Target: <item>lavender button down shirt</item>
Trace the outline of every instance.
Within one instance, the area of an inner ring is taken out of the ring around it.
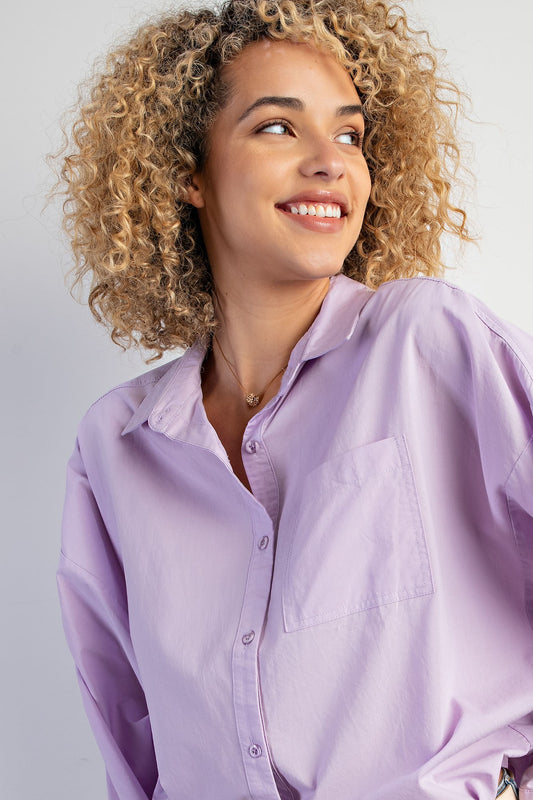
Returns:
[[[241,452],[253,495],[238,481],[202,406],[200,370],[205,351],[196,345],[175,361],[114,389],[94,404],[80,425],[77,447],[69,463],[59,583],[66,633],[77,667],[85,707],[106,763],[110,798],[125,800],[277,800],[407,800],[494,799],[501,762],[508,759],[520,778],[533,750],[533,501],[532,340],[493,316],[481,303],[441,280],[420,278],[392,282],[373,292],[344,276],[335,277],[314,325],[294,348],[278,395],[248,422]]]

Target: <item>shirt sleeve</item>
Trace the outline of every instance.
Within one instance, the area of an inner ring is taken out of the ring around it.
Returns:
[[[157,770],[149,716],[130,637],[124,576],[120,560],[109,537],[88,480],[78,444],[67,467],[67,486],[63,522],[62,549],[58,574],[58,586],[66,638],[74,659],[85,709],[106,765],[109,800],[146,800],[152,798],[157,781]]]
[[[509,620],[519,609],[520,619],[511,633],[491,616],[486,617],[487,628],[495,643],[501,642],[501,664],[495,665],[494,675],[501,675],[500,686],[495,679],[486,700],[485,715],[494,719],[495,732],[444,758],[428,772],[423,784],[428,796],[439,796],[444,786],[454,795],[462,790],[469,797],[478,797],[481,786],[489,798],[502,754],[521,784],[521,800],[533,795],[533,704],[527,709],[516,686],[523,680],[523,697],[531,697],[530,646],[533,615],[533,338],[497,318],[484,305],[459,290],[452,289],[443,309],[429,305],[434,321],[417,340],[427,369],[439,391],[451,401],[449,407],[457,410],[457,430],[464,429],[464,445],[458,440],[452,444],[475,461],[478,478],[471,480],[466,473],[463,484],[469,488],[463,499],[464,512],[472,519],[479,536],[479,546],[493,551],[494,570],[500,558],[503,566],[500,583],[494,587],[506,608],[499,620]],[[507,676],[512,683],[508,697],[500,690]],[[477,604],[476,583],[472,577],[472,604]],[[521,715],[513,720],[510,716],[512,707],[519,708]],[[513,646],[513,636],[519,635],[527,638]],[[498,727],[505,718],[509,721],[505,727]],[[505,592],[505,580],[512,581]],[[483,674],[480,670],[479,680],[482,687]]]
[[[519,554],[522,563],[525,587],[524,603],[529,622],[533,628],[533,437],[531,437],[516,463],[506,484],[506,493],[510,517]],[[514,766],[520,781],[520,800],[526,800],[533,797],[533,767],[529,766],[532,758],[531,753],[525,758],[519,760]],[[514,726],[528,741],[533,742],[533,711],[530,718],[522,721]],[[522,776],[524,767],[528,767]]]
[[[533,628],[533,384],[531,368],[533,361],[533,341],[530,336],[510,325],[496,321],[481,312],[480,317],[492,332],[502,348],[494,345],[493,352],[497,360],[501,375],[505,376],[504,384],[513,396],[514,404],[510,402],[496,382],[492,382],[487,391],[487,406],[492,413],[487,416],[484,437],[487,449],[495,444],[495,452],[491,453],[495,465],[506,463],[505,454],[511,450],[515,458],[503,487],[511,527],[521,568],[521,575],[517,575],[517,581],[523,585],[523,599],[525,612],[531,628]],[[523,737],[524,743],[529,743],[529,752],[524,756],[509,755],[509,762],[520,784],[520,799],[533,798],[533,708],[530,713],[509,727]],[[505,630],[494,633],[505,637]],[[519,449],[511,448],[512,441]]]

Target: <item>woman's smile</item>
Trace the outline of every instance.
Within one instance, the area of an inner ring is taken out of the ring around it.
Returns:
[[[307,230],[314,231],[318,233],[339,233],[345,223],[345,217],[341,217],[341,211],[340,206],[327,205],[307,203],[303,202],[296,205],[292,203],[288,209],[283,206],[278,206],[278,210],[283,214],[288,216],[291,222],[303,227]]]
[[[344,224],[347,213],[348,202],[346,196],[336,193],[319,191],[315,193],[305,192],[277,205],[279,211],[292,217],[292,221],[302,226],[306,229],[320,233],[332,233],[339,232]]]
[[[318,204],[314,205],[306,202],[298,205],[291,205],[290,210],[292,214],[314,216],[318,217],[341,218],[341,208],[337,205],[326,205]]]

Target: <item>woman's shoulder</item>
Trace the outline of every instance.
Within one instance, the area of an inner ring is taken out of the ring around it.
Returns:
[[[478,350],[481,356],[485,350],[504,349],[531,377],[533,373],[533,337],[514,324],[501,318],[481,300],[467,291],[447,280],[441,278],[421,276],[390,281],[381,285],[374,295],[374,315],[379,318],[379,324],[388,323],[396,328],[398,336],[409,336],[416,339],[420,346],[440,350],[453,342],[462,343],[463,348],[472,354]]]
[[[444,316],[448,318],[475,317],[479,311],[484,311],[490,316],[497,318],[484,303],[472,294],[447,279],[427,276],[415,276],[415,277],[395,279],[381,284],[375,294],[376,298],[381,298],[383,304],[394,304],[399,313],[407,312],[410,319],[416,321],[437,315],[437,321]]]
[[[108,435],[114,433],[119,436],[141,409],[145,406],[172,377],[179,367],[183,355],[175,359],[151,369],[110,389],[98,398],[91,404],[80,422],[78,433],[78,438],[93,437],[102,434]]]

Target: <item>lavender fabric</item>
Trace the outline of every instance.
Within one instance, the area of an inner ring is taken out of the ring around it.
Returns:
[[[110,798],[124,800],[279,800],[407,800],[494,799],[502,761],[515,767],[519,780],[533,749],[533,453],[532,380],[533,340],[493,315],[483,304],[442,280],[419,278],[390,282],[374,292],[345,277],[336,276],[313,325],[294,348],[278,395],[250,420],[243,439],[242,456],[253,494],[238,481],[202,405],[200,370],[205,350],[195,345],[181,357],[109,392],[92,406],[80,425],[77,446],[69,463],[59,583],[66,635],[76,664],[85,707],[106,764]]]

